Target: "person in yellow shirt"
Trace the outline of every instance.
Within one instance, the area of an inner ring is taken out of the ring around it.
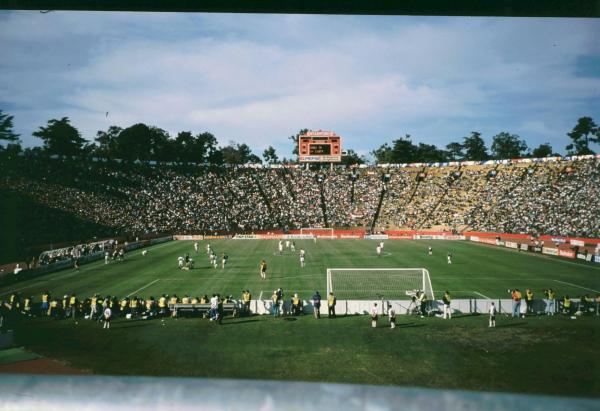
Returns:
[[[33,298],[32,296],[28,296],[27,298],[26,296],[23,302],[23,314],[28,315],[26,316],[31,316],[31,308],[33,304]]]
[[[163,294],[159,299],[158,302],[158,312],[161,317],[162,317],[165,315],[166,315],[167,304],[167,300],[166,295]]]
[[[569,296],[567,295],[565,295],[563,299],[563,312],[568,315],[572,314],[571,313],[571,301]]]
[[[132,317],[133,317],[137,316],[138,312],[139,303],[138,298],[139,297],[135,296],[129,300],[129,312],[130,312]]]
[[[69,299],[69,305],[71,317],[74,321],[75,320],[78,314],[78,309],[79,303],[77,298],[75,294],[71,294],[70,298]]]
[[[91,298],[90,303],[90,310],[89,319],[93,320],[97,312],[97,305],[98,295],[96,294]]]
[[[187,294],[185,295],[184,296],[181,301],[182,304],[188,304],[190,303],[190,299],[188,295]]]
[[[525,297],[526,299],[527,309],[527,313],[532,314],[534,313],[533,308],[534,300],[534,296],[533,292],[529,289],[526,289]]]
[[[130,313],[129,304],[129,300],[126,296],[125,298],[122,298],[120,302],[120,310],[122,315],[125,316]]]
[[[333,292],[330,292],[328,296],[328,318],[334,318],[336,317],[335,308],[337,300]]]
[[[259,266],[260,270],[261,279],[266,280],[267,266],[267,264],[265,260],[262,260]]]
[[[145,301],[145,311],[144,315],[147,316],[151,316],[155,315],[155,302],[153,297],[151,297]]]
[[[302,299],[299,297],[297,293],[294,293],[294,294],[292,298],[292,314],[295,316],[300,315],[302,312]]]
[[[248,290],[244,290],[242,294],[242,301],[243,305],[242,310],[243,315],[248,315],[250,314],[250,310],[251,294]]]
[[[43,315],[47,313],[49,306],[50,297],[50,293],[48,291],[44,291],[46,292],[42,293],[42,299],[40,308],[41,312]]]
[[[174,306],[176,304],[180,301],[179,300],[176,294],[175,294],[170,298],[169,303],[171,311],[171,315],[172,317],[176,317],[177,315],[177,311]]]

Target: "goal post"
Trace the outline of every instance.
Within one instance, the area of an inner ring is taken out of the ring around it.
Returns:
[[[327,293],[334,292],[337,299],[354,300],[376,299],[399,300],[410,299],[419,290],[424,292],[429,300],[435,299],[428,270],[424,268],[327,268]]]
[[[300,228],[300,234],[303,235],[314,235],[312,236],[323,238],[323,237],[328,238],[335,238],[334,232],[334,228],[322,228],[302,227],[304,228]]]

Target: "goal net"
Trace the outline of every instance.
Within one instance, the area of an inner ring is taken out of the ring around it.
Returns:
[[[309,228],[301,228],[300,230],[300,234],[305,235],[312,235],[319,238],[335,238],[334,233],[334,229],[332,228],[313,228],[307,227]]]
[[[327,293],[332,292],[340,299],[352,300],[371,299],[386,299],[391,300],[410,299],[419,290],[424,291],[428,299],[433,300],[435,299],[428,270],[421,268],[353,268],[351,269],[327,269]]]

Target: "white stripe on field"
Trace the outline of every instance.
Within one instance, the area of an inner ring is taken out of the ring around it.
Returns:
[[[553,280],[556,282],[557,282],[579,288],[591,291],[598,293],[600,293],[600,291],[593,289],[581,286],[571,283],[558,280]]]
[[[475,294],[477,294],[483,297],[483,298],[490,299],[491,299],[491,298],[483,294],[476,291],[471,291]]]
[[[161,279],[157,279],[140,288],[127,295],[126,297],[129,297],[134,294],[142,290],[159,281]]]
[[[261,300],[262,299],[263,291],[261,290],[258,300]]]

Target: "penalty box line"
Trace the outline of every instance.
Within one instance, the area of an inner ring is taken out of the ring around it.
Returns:
[[[581,286],[571,283],[558,280],[552,280],[563,284],[572,286],[578,288],[591,291],[593,292],[600,293],[600,291],[598,290],[593,289]]]
[[[150,286],[159,281],[161,280],[159,279],[157,279],[153,281],[138,289],[132,292],[125,297],[130,297],[130,296],[135,294],[140,291]]]
[[[489,300],[493,299],[481,293],[474,290],[449,290],[449,292],[454,293],[471,293],[476,294],[486,299],[491,299]]]

